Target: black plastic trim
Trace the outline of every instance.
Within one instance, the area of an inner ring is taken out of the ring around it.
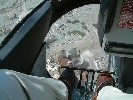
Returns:
[[[106,44],[105,42],[105,46],[104,50],[107,52],[120,54],[133,55],[133,45],[131,44],[118,43],[114,42],[107,42]]]
[[[114,21],[115,13],[116,15],[117,4],[118,0],[109,0],[109,2],[108,9],[106,10],[108,10],[106,22],[104,29],[105,34],[106,33],[109,33],[112,27]]]

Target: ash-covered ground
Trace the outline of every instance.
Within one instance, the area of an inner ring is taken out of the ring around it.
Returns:
[[[58,69],[58,56],[61,50],[65,50],[69,52],[72,48],[78,48],[81,52],[83,59],[84,60],[88,62],[89,62],[90,66],[89,66],[90,68],[99,69],[103,69],[108,67],[108,56],[102,50],[100,46],[98,37],[97,32],[98,12],[99,14],[100,5],[96,4],[92,4],[90,5],[86,5],[82,7],[75,9],[69,12],[63,16],[53,24],[45,40],[46,40],[47,44],[47,68],[51,75],[56,77],[59,76]]]

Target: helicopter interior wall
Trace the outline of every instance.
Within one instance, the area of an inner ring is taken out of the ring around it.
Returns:
[[[106,44],[106,40],[108,42],[113,42],[111,43],[115,42],[118,46],[116,47],[120,47],[120,43],[121,45],[122,43],[127,46],[124,47],[127,48],[128,44],[133,44],[133,38],[132,40],[133,34],[132,35],[133,31],[133,30],[128,28],[119,28],[118,25],[119,20],[120,16],[121,9],[123,1],[124,0],[118,0],[116,11],[116,15],[115,13],[113,24],[111,29],[108,33],[104,32],[104,25],[106,24],[102,24],[104,21],[105,20],[101,18],[104,18],[104,13],[103,13],[105,9],[103,8],[106,8],[105,2],[102,2],[103,1],[105,0],[102,0],[101,2],[102,10],[101,8],[100,15],[101,15],[100,18],[101,19],[103,20],[99,20],[100,23],[99,28],[98,30],[101,35],[102,32],[101,38],[100,36],[100,41],[102,44],[102,40],[104,36],[105,42]],[[113,56],[114,54],[115,58],[119,58],[121,60],[115,59],[115,61],[117,65],[118,66],[113,66],[111,67],[116,67],[118,72],[119,69],[118,75],[117,76],[120,82],[120,85],[122,82],[123,87],[127,88],[128,87],[133,87],[133,72],[132,74],[133,69],[132,64],[133,66],[133,59],[128,57],[132,57],[132,55],[130,56],[131,55],[126,55],[122,54],[123,52],[121,54],[117,53],[111,53],[113,52],[109,53],[107,53]],[[104,42],[103,43],[104,45]],[[116,57],[117,56],[119,57]],[[127,57],[129,58],[126,58]],[[122,70],[119,70],[120,69]]]
[[[100,5],[100,9],[98,17],[98,34],[100,45],[102,46],[103,39],[104,35],[103,24],[104,18],[105,14],[104,16],[105,12],[105,11],[107,8],[106,2],[102,2],[104,1],[102,0]]]
[[[122,82],[124,87],[126,88],[130,87],[129,88],[133,87],[133,76],[132,78],[133,74],[133,65],[132,67],[133,63],[133,58],[124,58],[123,65],[122,75],[121,79],[122,77]],[[133,91],[132,92],[133,94]]]
[[[110,32],[114,19],[115,14],[118,0],[101,0],[100,7],[100,9],[98,19],[98,35],[101,46],[102,46],[104,35],[105,34],[108,32]]]

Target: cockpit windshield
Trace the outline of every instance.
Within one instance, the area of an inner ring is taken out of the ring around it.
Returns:
[[[36,7],[42,2],[45,0],[0,0],[0,45],[2,42],[8,35],[19,22],[28,14]]]

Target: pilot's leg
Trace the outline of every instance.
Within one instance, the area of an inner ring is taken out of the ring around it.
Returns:
[[[78,81],[73,70],[71,69],[66,68],[60,76],[59,80],[63,81],[66,85],[68,89],[69,93],[69,100],[78,100],[77,88],[78,82]]]

